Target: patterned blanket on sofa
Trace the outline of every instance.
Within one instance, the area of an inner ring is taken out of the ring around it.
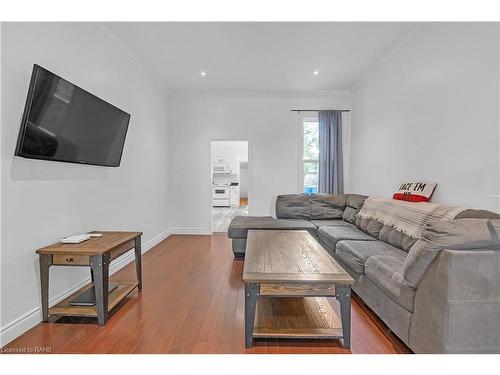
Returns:
[[[466,208],[460,207],[455,207],[432,203],[422,202],[409,202],[383,198],[373,197],[369,197],[365,202],[358,214],[358,217],[376,220],[382,224],[390,226],[403,233],[413,238],[419,238],[424,227],[429,221],[435,221],[452,220],[460,213],[466,210]]]

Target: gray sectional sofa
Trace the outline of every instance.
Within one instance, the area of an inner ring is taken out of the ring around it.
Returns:
[[[236,217],[229,226],[228,235],[232,240],[235,257],[244,256],[247,232],[251,229],[272,229],[308,230],[325,248],[355,279],[353,290],[387,325],[396,335],[416,353],[500,353],[500,215],[488,211],[464,209],[451,220],[439,221],[428,220],[418,238],[408,236],[394,227],[383,224],[376,220],[358,215],[367,197],[353,194],[331,195],[279,195],[276,202],[276,217]]]

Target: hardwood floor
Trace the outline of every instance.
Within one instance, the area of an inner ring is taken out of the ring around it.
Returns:
[[[352,318],[351,350],[345,350],[339,340],[322,341],[318,340],[256,340],[253,349],[244,349],[244,285],[241,280],[244,261],[234,261],[230,242],[225,233],[211,236],[171,236],[143,256],[143,292],[134,292],[124,300],[105,326],[101,327],[96,324],[96,319],[62,318],[54,323],[41,323],[7,345],[4,349],[43,347],[50,348],[51,353],[292,353],[406,353],[410,350],[387,330],[386,326],[356,298],[353,299]],[[135,278],[134,264],[130,264],[113,276],[114,281]],[[334,310],[338,313],[338,302],[330,300]],[[80,322],[73,325],[67,322]]]

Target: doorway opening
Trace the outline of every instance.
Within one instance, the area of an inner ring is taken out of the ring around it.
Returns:
[[[248,215],[248,198],[249,184],[250,180],[249,175],[248,141],[211,141],[211,200],[212,232],[227,232],[230,222],[236,216],[244,216]]]

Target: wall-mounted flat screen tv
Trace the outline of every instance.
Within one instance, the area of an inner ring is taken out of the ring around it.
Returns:
[[[15,155],[28,158],[116,167],[120,165],[126,135],[130,118],[129,114],[79,87],[39,66],[34,65],[17,145]]]

